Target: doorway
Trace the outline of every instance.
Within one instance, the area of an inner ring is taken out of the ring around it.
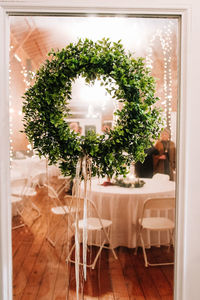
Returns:
[[[178,87],[178,63],[179,59],[178,55],[179,51],[178,46],[178,18],[136,18],[104,15],[106,16],[91,16],[46,17],[32,16],[28,17],[16,16],[10,18],[10,28],[11,32],[10,47],[10,114],[11,126],[10,131],[11,135],[10,139],[11,143],[11,169],[14,164],[16,169],[18,164],[21,173],[24,169],[22,166],[25,159],[27,167],[27,158],[31,161],[34,156],[34,152],[26,138],[20,131],[22,128],[22,114],[21,110],[22,102],[15,100],[20,98],[28,87],[29,89],[31,77],[47,57],[47,53],[53,48],[61,48],[79,38],[90,38],[95,40],[104,37],[108,37],[115,41],[121,40],[127,50],[134,52],[134,55],[144,57],[146,64],[151,70],[152,75],[156,78],[156,94],[160,99],[156,104],[162,109],[163,119],[166,127],[170,129],[171,133],[171,140],[176,146]],[[112,116],[116,103],[106,95],[104,91],[96,84],[88,90],[81,79],[74,84],[73,91],[73,97],[71,107],[73,114],[70,122],[77,122],[86,131],[92,126],[101,131],[104,124],[110,123],[112,127],[113,118]],[[19,263],[19,253],[24,250],[18,245],[15,249],[15,260]],[[30,278],[34,278],[34,266],[29,273],[28,281],[31,286]],[[18,270],[23,285],[25,273]],[[41,286],[36,293],[43,294],[45,287]],[[99,105],[94,105],[94,99],[97,95],[101,98],[96,101]],[[28,250],[31,251],[34,240],[31,240]],[[24,261],[24,266],[28,266],[28,256],[26,261]],[[57,280],[54,276],[56,292]],[[28,293],[28,288],[25,284],[26,293]],[[176,176],[176,171],[174,168],[174,179]],[[168,280],[164,270],[163,275]],[[20,294],[24,290],[20,288]],[[163,183],[158,180],[158,184]],[[170,283],[167,288],[170,289]],[[58,268],[61,266],[57,263]]]

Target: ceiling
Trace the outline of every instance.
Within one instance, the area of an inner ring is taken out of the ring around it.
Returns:
[[[42,17],[32,16],[26,17],[20,16],[10,17],[11,43],[14,46],[11,55],[16,54],[21,48],[26,53],[27,57],[31,59],[34,65],[38,68],[45,58],[47,54],[52,48],[57,49],[63,48],[70,42],[75,42],[79,38],[90,38],[94,40],[100,39],[104,37],[109,37],[111,40],[116,41],[121,40],[125,48],[139,56],[146,55],[146,49],[157,30],[165,30],[165,25],[166,27],[170,19],[144,18],[100,17]],[[173,19],[169,22],[173,22],[176,26],[177,20]]]
[[[177,19],[155,18],[102,17],[88,16],[90,17],[61,17],[15,16],[10,17],[10,43],[11,47],[10,56],[11,61],[19,60],[26,68],[34,71],[42,64],[47,57],[48,52],[52,49],[60,49],[64,47],[70,42],[75,42],[80,38],[89,38],[95,40],[109,37],[113,41],[121,40],[126,49],[134,53],[136,57],[139,56],[146,57],[149,45],[150,45],[155,34],[160,31],[164,36],[167,32],[167,27],[170,21],[172,32],[172,36],[177,36]],[[159,74],[158,69],[162,68],[163,60],[162,45],[158,40],[154,40],[153,57],[157,65],[156,76],[159,80]],[[86,98],[83,92],[83,87],[84,83],[80,82],[74,86],[73,93],[74,106],[81,106],[81,98]],[[110,110],[113,110],[113,100],[109,98],[99,88],[98,93],[107,104],[106,112],[110,113]],[[87,99],[89,99],[89,94],[87,94]],[[88,108],[89,103],[86,103]],[[95,95],[95,91],[92,93]]]

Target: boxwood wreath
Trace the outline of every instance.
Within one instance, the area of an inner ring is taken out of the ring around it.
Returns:
[[[152,141],[158,138],[161,120],[159,110],[153,105],[158,99],[155,95],[155,80],[150,74],[149,70],[145,67],[143,58],[134,59],[131,53],[127,53],[120,41],[114,43],[105,38],[96,42],[88,39],[80,40],[76,43],[71,43],[61,50],[56,51],[52,50],[49,54],[49,57],[36,73],[33,85],[24,93],[23,112],[24,131],[37,154],[48,158],[49,164],[58,164],[63,174],[74,178],[76,174],[76,166],[79,159],[85,157],[92,160],[92,176],[100,176],[126,175],[131,162],[145,159],[144,150],[150,146]],[[93,130],[83,136],[71,130],[67,121],[70,114],[69,104],[72,97],[72,84],[79,76],[83,77],[88,84],[93,84],[97,78],[112,97],[123,103],[122,109],[115,111],[116,118],[115,127],[105,134],[96,134]]]

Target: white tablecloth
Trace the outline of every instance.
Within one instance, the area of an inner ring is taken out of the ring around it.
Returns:
[[[59,176],[60,174],[58,167],[54,166],[47,166],[45,157],[41,159],[37,156],[32,156],[34,157],[29,157],[21,159],[13,159],[11,163],[11,195],[14,189],[16,179],[22,179],[27,178],[28,180],[28,184],[33,185],[43,185],[47,180],[48,177]],[[18,198],[12,197],[13,216],[17,214],[16,205],[19,205],[19,203],[22,203],[24,199],[19,197]],[[23,185],[20,189],[21,193],[23,190]]]
[[[47,172],[49,176],[57,176],[60,174],[59,169],[55,166],[54,165],[50,166],[46,166],[46,159],[44,158],[40,159],[37,155],[32,157],[28,157],[23,159],[13,159],[11,163],[11,181],[12,179],[21,178],[32,178],[41,174],[46,174],[46,172]]]
[[[160,197],[175,196],[175,182],[169,181],[162,181],[144,178],[145,184],[142,188],[127,188],[115,186],[102,186],[97,178],[92,181],[91,193],[90,191],[89,196],[94,201],[102,218],[109,219],[113,222],[111,234],[111,241],[114,247],[123,246],[134,248],[136,245],[136,230],[138,223],[138,219],[141,215],[143,204],[145,200],[151,197]],[[168,236],[164,232],[160,235],[155,232],[152,234],[147,233],[146,238],[146,242],[149,246],[154,244],[159,245],[161,240],[163,242],[168,240]],[[160,214],[174,219],[174,212],[165,211]]]

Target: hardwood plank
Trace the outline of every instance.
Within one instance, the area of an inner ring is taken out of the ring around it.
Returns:
[[[148,251],[150,254],[150,258],[151,262],[161,263],[164,262],[172,262],[174,261],[173,256],[173,250],[172,248],[168,249],[168,247],[164,246],[160,246],[162,247],[151,247],[151,249],[147,249],[147,253]]]
[[[86,281],[84,280],[83,275],[83,267],[82,270],[82,274],[84,289],[83,288],[84,294],[84,299],[86,300],[95,299],[93,300],[98,300],[99,291],[98,280],[98,268],[100,260],[100,258],[99,258],[96,265],[94,270],[90,269],[92,268],[87,268],[87,276]],[[89,246],[88,248],[87,263],[90,264],[92,263],[96,255],[99,248],[94,246]]]
[[[38,224],[39,218],[36,223],[35,221],[33,224],[33,218],[34,214],[33,210],[30,209],[32,208],[27,209],[27,205],[31,206],[30,205],[30,201],[28,199],[28,205],[26,202],[26,207],[24,211],[25,213],[23,214],[24,220],[20,219],[22,218],[19,216],[14,216],[12,219],[13,226],[18,224],[21,223],[25,223],[25,226],[17,229],[12,230],[12,251],[13,257],[14,257],[18,249],[21,245],[22,241],[26,238],[27,238],[27,234],[30,234],[30,236],[34,236],[34,231],[37,231],[38,229]],[[37,202],[37,199],[39,199],[43,198],[46,194],[42,188],[42,190],[40,189],[37,193],[37,195],[33,197],[32,196],[34,202]]]
[[[23,227],[16,229],[15,228],[12,232],[12,254],[13,258],[14,258],[18,250],[21,245],[22,241],[27,237],[28,234],[30,239],[33,235],[32,231],[31,233],[30,230],[25,226]]]
[[[173,294],[171,295],[166,295],[161,297],[161,300],[173,300]]]
[[[39,226],[39,224],[38,223],[38,232],[36,229],[36,233],[38,233],[38,234],[34,239],[29,249],[29,251],[25,252],[22,251],[23,259],[20,259],[20,255],[18,258],[19,263],[18,264],[19,268],[13,268],[13,281],[15,287],[15,283],[16,279],[18,282],[18,277],[24,277],[24,281],[27,283],[29,279],[32,269],[37,259],[38,254],[43,243],[46,232],[45,228]],[[14,293],[15,297],[15,299],[20,299],[21,295]],[[23,246],[21,250],[24,250]],[[21,266],[20,264],[21,261]]]
[[[92,270],[92,269],[87,268],[87,275],[86,282],[84,279],[82,274],[82,278],[84,295],[84,300],[92,300],[90,299],[98,300],[98,279],[96,275],[97,271],[96,269]]]
[[[28,255],[21,271],[27,275],[27,283],[23,291],[20,296],[21,296],[20,300],[22,299],[26,300],[27,299],[34,299],[38,292],[40,285],[41,279],[43,275],[46,265],[48,257],[49,251],[47,248],[47,243],[45,238],[47,230],[47,218],[46,211],[49,207],[46,207],[47,196],[44,190],[45,189],[41,189],[41,193],[39,193],[38,198],[39,200],[39,196],[42,197],[41,206],[43,201],[45,202],[44,210],[41,217],[33,224],[32,229],[34,233],[35,237],[29,256]],[[18,300],[18,298],[14,299]]]
[[[38,219],[38,223],[33,226],[35,227],[34,229],[35,233],[31,232],[31,230],[32,229],[28,228],[27,233],[23,235],[23,240],[20,241],[20,244],[18,248],[13,257],[14,274],[14,278],[17,276],[24,263],[24,260],[28,260],[30,264],[30,259],[28,258],[29,254],[29,251],[32,247],[35,240],[35,234],[38,238],[40,235],[39,234],[39,229],[41,228],[39,220]],[[35,244],[36,243],[38,247],[38,239],[37,237]],[[37,246],[36,253],[38,253],[38,248]]]
[[[115,259],[111,253],[110,252],[109,257],[110,273],[112,285],[113,289],[114,299],[118,300],[119,299],[130,299],[129,296],[126,284],[121,267],[119,259],[117,260],[115,260]],[[118,252],[117,250],[117,254],[118,256]]]
[[[149,271],[150,275],[154,282],[158,290],[159,294],[161,297],[174,294],[171,286],[167,280],[166,282],[166,278],[162,271],[163,270],[159,267],[155,266],[156,267],[149,267]],[[165,256],[163,259],[163,253],[161,248],[152,247],[151,250],[148,250],[149,253],[148,253],[150,260],[152,260],[156,262],[156,263],[164,260],[165,262]],[[174,266],[170,266],[171,271],[172,270]]]
[[[145,267],[144,264],[143,256],[141,252],[141,251],[140,247],[138,250],[138,254],[132,256],[132,263],[135,269],[135,271],[141,286],[145,297],[145,299],[151,300],[155,299],[154,300],[160,299],[160,296],[156,287],[152,279],[148,268]]]
[[[29,228],[21,228],[12,232],[13,243],[13,300],[72,300],[76,300],[76,285],[74,264],[67,265],[65,261],[68,250],[67,244],[64,243],[66,234],[66,223],[62,222],[57,230],[57,234],[61,234],[61,238],[58,242],[55,249],[50,246],[45,237],[48,227],[49,213],[51,205],[48,201],[47,193],[44,188],[39,190],[35,202],[41,208],[42,216]],[[86,282],[83,281],[83,275],[80,271],[80,287],[79,300],[116,300],[120,299],[125,300],[173,300],[173,266],[155,267],[145,268],[141,248],[140,248],[137,256],[134,255],[133,249],[128,249],[124,247],[119,247],[116,250],[119,260],[115,260],[110,250],[103,250],[94,270],[88,269]],[[159,261],[162,258],[169,259],[173,258],[173,250],[169,254],[164,247],[149,250],[149,255],[151,259]],[[97,248],[92,246],[92,259],[96,253]],[[30,209],[30,219],[33,219],[33,211]]]
[[[20,300],[27,283],[27,277],[26,277],[24,272],[19,272],[18,276],[13,280],[13,300]]]
[[[120,247],[118,254],[122,268],[129,296],[131,300],[145,300],[145,299],[142,288],[138,279],[133,265],[132,264],[132,257],[134,254],[133,250],[127,251],[127,249],[122,247]]]
[[[43,228],[45,227],[40,225],[43,224],[42,219],[39,219],[32,227],[32,232],[33,230],[35,236],[33,240],[32,236],[31,234],[30,243],[29,245],[26,240],[28,239],[29,235],[26,236],[24,241],[21,242],[21,246],[19,250],[13,259],[13,295],[15,296],[15,300],[20,299],[23,293],[22,289],[19,290],[17,287],[17,283],[19,279],[19,278],[23,278],[23,287],[25,288],[26,285],[29,279],[33,266],[34,265],[37,258],[38,252],[39,252],[44,239],[44,237],[46,233],[46,228]]]
[[[39,299],[47,300],[51,299],[52,295],[54,295],[55,285],[56,280],[58,272],[59,272],[59,267],[62,262],[62,264],[64,263],[62,259],[64,244],[63,244],[65,240],[64,234],[56,245],[55,249],[49,245],[46,246],[50,248],[49,249],[48,253],[49,255],[45,271],[43,277],[42,282],[41,280],[39,291],[37,297]],[[66,267],[63,273],[62,271],[62,276],[65,276],[67,270]],[[66,296],[66,292],[65,290],[65,294]]]
[[[173,248],[170,248],[168,251],[168,247],[164,246],[163,246],[159,248],[154,247],[150,253],[150,259],[151,259],[156,262],[164,262],[162,261],[168,262],[172,262],[174,259],[174,252]],[[172,265],[167,265],[165,266],[161,266],[160,269],[162,272],[165,278],[166,284],[168,283],[171,291],[172,296],[173,295],[174,283],[174,266]],[[160,295],[163,296],[163,294]]]
[[[115,300],[112,287],[112,283],[110,273],[109,259],[109,255],[112,255],[110,251],[108,250],[103,250],[100,259],[97,265],[98,267],[98,275],[99,293],[99,300],[107,299],[110,300]]]
[[[67,292],[67,299],[76,299],[76,285],[75,268],[74,264],[70,263],[68,264],[69,268],[69,280]],[[81,273],[79,276],[79,299],[84,299],[84,292],[83,294],[84,284],[83,279]]]
[[[75,291],[71,291],[71,293],[68,292],[70,276],[70,266],[67,265],[65,261],[66,255],[65,251],[63,251],[63,254],[60,261],[56,278],[53,294],[53,298],[51,299],[61,300],[72,299],[76,299]]]
[[[167,281],[168,281],[171,287],[171,288],[173,292],[174,286],[174,272],[172,270],[171,266],[164,266],[162,267],[161,268],[161,269],[165,276]]]
[[[27,258],[28,254],[26,257],[24,254],[29,252],[29,250],[31,247],[32,242],[25,242],[23,241],[19,250],[16,256],[14,257],[13,262],[13,271],[14,269],[13,276],[13,295],[16,296],[22,291],[21,288],[15,288],[18,286],[19,278],[23,279],[23,287],[25,287],[27,281],[25,272],[23,270],[23,266],[25,258]]]
[[[61,259],[59,266],[59,270],[56,279],[53,297],[53,299],[65,300],[68,299],[74,299],[76,300],[76,286],[75,271],[74,264],[72,263],[66,263],[66,258],[69,251],[74,242],[74,237],[72,237],[70,233],[69,236],[69,240],[67,244],[63,247],[63,251]],[[83,299],[83,279],[80,271],[79,295],[79,299]]]
[[[40,286],[46,267],[48,259],[48,258],[47,254],[45,250],[46,244],[44,240],[44,238],[42,244],[42,245],[37,257],[36,261],[30,274],[29,279],[22,295],[21,300],[25,300],[30,299],[28,300],[38,299],[37,296]]]
[[[174,267],[172,266],[164,266],[162,267],[161,268],[161,269],[170,285],[173,291],[174,288]],[[166,257],[166,261],[173,261],[174,259],[174,249],[172,248],[170,248],[170,252],[168,252],[166,248],[162,248],[163,256]]]
[[[150,267],[150,275],[154,282],[154,286],[155,284],[156,286],[160,296],[162,297],[164,296],[171,295],[173,293],[172,289],[170,285],[166,280],[164,275],[162,271],[156,267],[152,267],[151,269]]]
[[[79,268],[79,288],[81,297],[83,297],[83,293],[84,295],[84,300],[88,300],[92,299],[94,300],[98,300],[98,267],[96,264],[96,267],[93,271],[91,268],[87,268],[87,273],[86,282],[84,279],[83,272],[83,268],[81,265]],[[71,270],[70,275],[71,281],[70,279],[69,293],[70,295],[74,294],[76,290],[75,269],[75,264],[71,264]],[[90,264],[93,260],[95,256],[97,251],[96,247],[88,247],[89,250],[87,254],[87,264]],[[80,248],[80,259],[82,262],[82,245]],[[73,259],[75,258],[72,255]],[[71,292],[74,291],[73,293]]]

